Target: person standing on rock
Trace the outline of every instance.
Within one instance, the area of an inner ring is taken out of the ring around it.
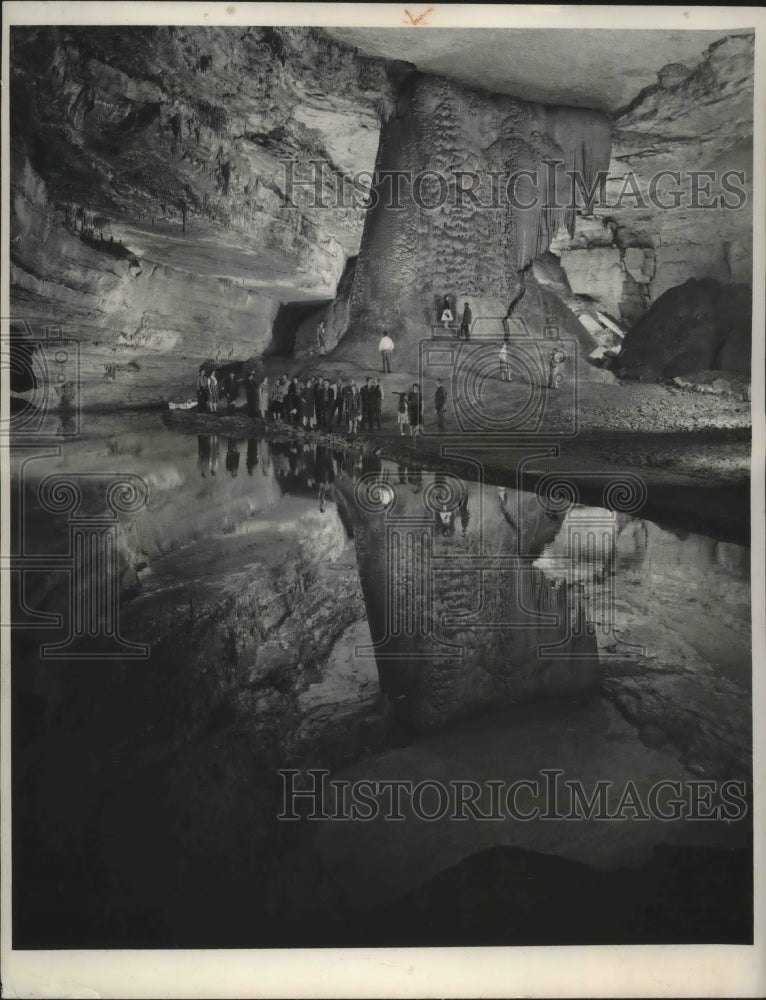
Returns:
[[[208,393],[208,405],[211,413],[216,414],[219,400],[219,385],[214,371],[212,371],[208,377],[207,381]]]
[[[406,429],[409,421],[408,400],[407,401],[408,394],[405,392],[397,392],[399,399],[397,409],[397,419],[400,432],[400,436],[405,436],[407,432]]]
[[[437,417],[437,421],[438,433],[446,433],[446,405],[447,393],[443,386],[441,379],[437,379],[437,386],[435,394],[435,409]]]
[[[375,422],[375,427],[379,432],[381,429],[382,407],[383,395],[384,394],[380,379],[377,376],[373,381],[371,392],[372,408],[372,414],[370,426],[370,430],[372,430],[372,423]]]
[[[339,428],[344,417],[346,387],[343,376],[339,376],[335,388],[335,403],[336,425]]]
[[[266,418],[269,412],[270,404],[270,393],[268,377],[264,377],[258,388],[258,406],[260,413],[258,414],[265,418]]]
[[[441,320],[445,332],[447,331],[454,318],[449,297],[445,296],[444,298],[441,316]]]
[[[317,411],[317,424],[320,429],[328,429],[334,408],[334,393],[329,380],[325,378],[318,388],[316,405]]]
[[[459,339],[470,341],[470,331],[472,320],[472,312],[467,301],[464,306],[459,333]]]
[[[199,368],[197,386],[198,412],[207,412],[209,399],[208,378],[204,365]]]
[[[255,418],[261,415],[259,407],[259,388],[257,382],[255,371],[251,370],[248,375],[245,385],[246,400],[248,417]]]
[[[423,403],[419,385],[415,382],[407,397],[408,410],[413,446],[416,445],[418,435],[422,434],[422,417]]]
[[[512,378],[510,363],[507,346],[504,340],[499,352],[499,358],[501,373],[501,380],[511,382]]]
[[[381,338],[379,342],[379,351],[381,355],[382,367],[382,373],[391,373],[390,362],[390,354],[394,349],[394,343],[386,330]]]
[[[304,428],[309,429],[313,429],[316,425],[316,404],[313,380],[309,379],[306,383],[301,394],[301,401],[302,423]]]
[[[316,331],[316,344],[318,353],[322,354],[325,352],[326,344],[326,334],[324,321],[322,320],[318,325]]]
[[[550,352],[549,359],[549,376],[548,389],[558,390],[560,385],[563,381],[564,376],[563,367],[566,360],[566,354],[560,347],[556,347]]]
[[[372,422],[371,377],[366,377],[364,385],[360,389],[361,410],[362,416],[361,420],[363,430],[368,428],[372,432]]]
[[[350,385],[344,390],[346,415],[348,434],[353,437],[358,433],[359,425],[362,415],[362,401],[360,392],[357,388],[355,382],[352,378]]]
[[[234,404],[239,397],[239,385],[236,376],[231,369],[225,377],[224,386],[224,392],[227,402],[227,413],[231,416],[234,412]]]

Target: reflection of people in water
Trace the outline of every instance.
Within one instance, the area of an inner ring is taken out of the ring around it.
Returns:
[[[407,478],[407,469],[406,465],[402,464],[398,464],[398,479],[399,483],[403,485],[406,484]]]
[[[258,459],[264,476],[269,476],[271,469],[271,453],[268,445],[266,441],[260,438],[257,442]]]
[[[446,510],[442,511],[438,511],[436,515],[437,523],[441,530],[442,537],[452,537],[455,533],[455,524],[456,514],[455,510]]]
[[[209,435],[198,435],[198,469],[202,478],[204,478],[209,466],[211,451],[211,441]]]
[[[240,455],[236,440],[228,437],[227,442],[227,447],[225,463],[227,472],[229,472],[232,478],[237,477],[240,460]]]
[[[328,486],[335,480],[335,474],[332,456],[328,448],[320,445],[316,449],[316,457],[315,461],[316,477],[320,485]]]
[[[468,507],[468,494],[466,492],[459,506],[458,511],[463,536],[465,537],[470,520],[470,513]]]
[[[247,475],[252,476],[254,468],[258,465],[258,439],[254,438],[249,438],[247,444],[246,461]]]
[[[363,454],[362,465],[362,474],[373,473],[379,473],[382,469],[382,461],[380,456],[380,452],[378,448],[366,450]]]
[[[209,469],[211,476],[215,476],[218,467],[220,444],[218,435],[216,434],[211,436],[210,459]]]
[[[408,480],[411,485],[413,493],[418,493],[422,488],[423,481],[422,470],[418,467],[414,467],[409,470]]]
[[[434,477],[434,484],[436,488],[433,495],[436,502],[434,515],[436,527],[440,530],[443,537],[453,537],[455,533],[456,508],[447,506],[440,498],[449,498],[451,492],[445,475],[437,472]]]

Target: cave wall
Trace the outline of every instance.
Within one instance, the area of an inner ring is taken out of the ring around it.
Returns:
[[[629,106],[615,115],[612,127],[612,149],[604,200],[595,205],[592,217],[579,219],[574,235],[563,232],[551,243],[572,288],[592,300],[613,319],[630,328],[665,291],[692,279],[710,278],[725,283],[752,284],[753,102],[754,36],[750,33],[728,37],[710,46],[696,66],[673,65],[660,71],[656,85],[643,90]],[[742,171],[744,179],[729,179],[743,194],[728,192],[721,178],[725,171]],[[680,173],[680,184],[669,174],[658,180],[655,199],[650,196],[652,180],[665,170]],[[693,196],[691,172],[712,171],[713,177],[700,176],[698,196]]]
[[[53,323],[81,341],[84,404],[161,402],[176,392],[188,393],[199,359],[214,355],[248,357],[266,349],[279,302],[330,300],[362,234],[362,213],[352,205],[334,208],[335,191],[355,172],[374,166],[381,118],[388,113],[392,88],[385,62],[364,57],[312,28],[191,28],[167,27],[14,27],[11,37],[11,231],[11,305],[14,316],[29,320],[33,329]],[[332,208],[312,207],[315,185],[301,185],[313,160],[322,161],[320,199]],[[119,378],[103,385],[106,365],[115,365]],[[291,171],[297,185],[290,191],[287,171]]]
[[[201,360],[218,354],[221,359],[249,357],[262,352],[271,339],[272,324],[280,302],[226,278],[206,277],[138,258],[133,255],[115,256],[123,248],[118,244],[84,241],[52,215],[45,185],[26,162],[16,163],[12,173],[12,207],[13,235],[10,274],[14,320],[25,321],[31,339],[45,338],[47,329],[57,329],[77,343],[77,407],[112,405],[144,405],[194,395],[194,376]]]

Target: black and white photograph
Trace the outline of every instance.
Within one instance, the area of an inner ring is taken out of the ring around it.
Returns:
[[[339,4],[15,4],[3,4],[2,347],[3,984],[6,996],[237,996],[763,995],[757,900],[764,827],[753,754],[763,670],[764,244],[762,8],[396,6]],[[107,951],[115,964],[172,952],[175,973],[105,986],[87,964]],[[446,975],[454,958],[480,962],[490,949],[505,971],[488,986]],[[206,988],[194,970],[211,954],[224,970],[248,956],[241,978]],[[556,987],[544,977],[596,953],[606,962],[602,985],[570,970]],[[329,983],[339,954],[369,962],[355,986]],[[403,993],[377,979],[376,956],[393,950],[387,975],[417,967]],[[516,980],[516,959],[536,963],[540,979]],[[316,970],[301,984],[287,980],[302,959]],[[77,976],[49,968],[77,953]],[[680,964],[663,980],[656,954]]]

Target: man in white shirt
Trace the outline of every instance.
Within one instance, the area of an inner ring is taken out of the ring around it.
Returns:
[[[379,350],[381,355],[382,365],[382,371],[390,373],[391,372],[389,356],[394,348],[394,344],[387,331],[384,331],[379,343]]]

